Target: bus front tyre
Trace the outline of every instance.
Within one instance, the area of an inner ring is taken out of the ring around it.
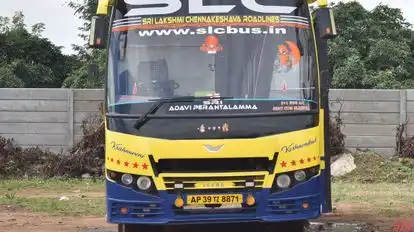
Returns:
[[[118,232],[137,232],[142,230],[138,230],[138,228],[137,227],[133,225],[123,224],[119,224],[118,227]]]
[[[140,225],[122,224],[118,224],[118,232],[146,232],[150,231],[151,232],[161,232],[163,231],[163,227],[159,226],[149,225]]]
[[[305,220],[301,220],[299,221],[284,222],[274,223],[270,223],[270,224],[267,231],[270,232],[288,231],[291,232],[305,232],[309,225],[309,221]]]

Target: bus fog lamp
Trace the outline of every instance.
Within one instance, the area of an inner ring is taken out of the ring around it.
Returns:
[[[122,183],[125,185],[131,185],[133,181],[133,177],[129,174],[123,174],[121,178]]]
[[[305,179],[306,181],[306,172],[302,170],[298,171],[297,170],[294,174],[295,179],[300,182],[304,181]]]
[[[124,215],[128,214],[128,208],[124,207],[121,207],[120,210],[120,212]]]
[[[184,201],[181,196],[178,196],[175,201],[174,203],[177,208],[180,208],[184,206]]]
[[[246,204],[249,206],[253,206],[256,202],[256,201],[253,195],[248,195],[246,199]]]
[[[276,182],[278,187],[284,189],[284,188],[288,188],[289,187],[291,183],[291,179],[288,175],[284,174],[279,176],[278,175]]]
[[[137,185],[139,189],[144,191],[148,190],[151,186],[152,185],[151,180],[149,177],[141,176],[143,177],[139,177],[137,181]]]

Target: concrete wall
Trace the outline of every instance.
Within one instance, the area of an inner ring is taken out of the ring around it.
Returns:
[[[58,89],[0,89],[0,135],[8,138],[12,138],[23,147],[40,146],[55,152],[72,147],[75,142],[81,137],[82,133],[80,127],[82,120],[86,118],[89,113],[97,113],[99,104],[104,98],[103,90],[80,90]]]
[[[56,151],[69,148],[82,137],[81,122],[89,115],[98,115],[99,105],[105,99],[103,90],[42,89],[0,89],[0,135],[9,138],[13,138],[21,145],[25,147],[38,145]],[[341,107],[341,117],[344,123],[343,131],[346,136],[346,145],[349,149],[362,148],[367,148],[375,150],[385,155],[392,155],[394,150],[396,129],[400,122],[409,121],[408,134],[414,136],[414,90],[331,90],[330,98],[331,104],[331,115],[335,116]]]
[[[342,131],[346,136],[346,147],[353,151],[357,148],[374,150],[385,155],[392,155],[394,152],[396,129],[400,123],[407,119],[406,106],[405,108],[407,92],[411,92],[411,90],[332,90],[330,95],[331,107],[331,115],[336,116],[338,111],[341,110],[340,116],[344,124]]]

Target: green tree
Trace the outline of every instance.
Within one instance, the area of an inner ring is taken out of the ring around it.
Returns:
[[[4,68],[5,72],[0,72],[0,79],[5,81],[0,81],[0,87],[20,87],[37,88],[60,87],[62,83],[68,74],[76,63],[76,59],[71,56],[66,56],[62,54],[61,47],[56,46],[46,38],[40,37],[45,27],[44,23],[39,23],[32,26],[30,31],[24,21],[25,18],[23,12],[17,12],[11,19],[6,17],[0,17],[0,66]]]
[[[89,80],[88,75],[88,66],[91,64],[98,64],[100,71],[100,73],[103,74],[105,70],[106,60],[106,55],[105,51],[100,50],[88,49],[86,44],[89,34],[91,19],[95,14],[97,7],[96,1],[92,0],[87,0],[83,3],[72,1],[68,3],[69,7],[73,8],[75,13],[78,17],[80,19],[84,21],[84,23],[79,29],[80,32],[79,35],[85,42],[85,44],[82,46],[73,45],[73,49],[78,52],[78,58],[81,64],[71,72],[71,73],[63,83],[62,87],[67,88],[102,88],[104,84],[104,78],[101,74],[101,79],[95,81]]]
[[[413,32],[410,25],[404,18],[400,9],[393,8],[383,5],[379,5],[371,11],[366,11],[359,2],[353,1],[353,2],[333,4],[334,13],[338,29],[338,37],[329,42],[330,71],[333,73],[333,88],[410,88],[414,87],[414,67],[413,69],[414,59]]]

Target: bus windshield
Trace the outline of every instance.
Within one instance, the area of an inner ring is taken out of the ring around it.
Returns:
[[[154,99],[193,96],[213,96],[230,97],[244,101],[276,101],[295,100],[313,104],[305,104],[297,110],[309,110],[317,104],[318,84],[314,38],[311,27],[308,5],[305,1],[261,0],[196,1],[192,0],[183,1],[178,5],[170,3],[165,8],[155,4],[144,7],[138,0],[120,0],[116,5],[111,23],[111,37],[109,49],[108,75],[107,86],[109,111],[116,111],[116,105],[145,103]],[[279,110],[283,110],[283,106],[279,105]]]

